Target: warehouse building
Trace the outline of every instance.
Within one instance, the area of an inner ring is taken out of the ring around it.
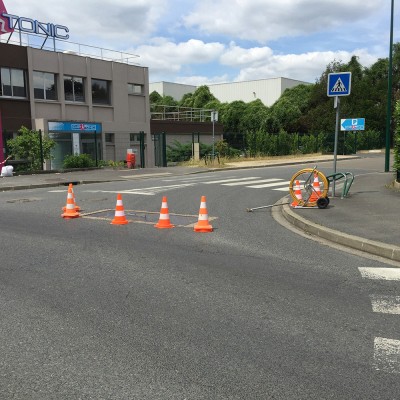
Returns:
[[[278,78],[264,79],[248,81],[214,84],[208,84],[210,92],[222,103],[226,102],[229,103],[235,101],[243,101],[247,103],[259,99],[263,102],[263,104],[269,107],[273,105],[278,100],[285,90],[301,84],[311,84],[307,82],[281,77]],[[184,94],[188,93],[192,93],[198,88],[195,86],[166,82],[154,82],[149,85],[150,94],[155,90],[162,96],[171,96],[177,101],[181,100]]]

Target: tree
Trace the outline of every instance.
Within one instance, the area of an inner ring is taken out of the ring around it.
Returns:
[[[187,94],[183,98],[180,103],[181,106],[195,108],[206,108],[206,105],[211,102],[217,100],[214,95],[210,92],[209,87],[204,85],[197,88],[195,92]]]
[[[22,126],[17,137],[7,141],[7,145],[10,153],[14,158],[28,160],[29,164],[28,170],[42,170],[41,157],[40,132],[32,130]],[[44,137],[42,140],[42,152],[44,160],[53,158],[51,155],[51,151],[55,146],[56,144],[54,140]]]

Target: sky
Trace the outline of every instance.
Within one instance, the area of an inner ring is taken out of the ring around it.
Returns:
[[[359,56],[359,61],[364,67],[368,67],[380,58],[389,57],[391,0],[164,0],[70,0],[66,1],[48,0],[3,0],[8,13],[37,20],[67,26],[69,30],[68,46],[74,51],[78,43],[119,51],[140,57],[132,57],[130,61],[149,68],[149,82],[165,81],[199,86],[208,84],[284,77],[312,83],[319,78],[329,63],[333,61],[347,62],[353,55]],[[394,43],[400,42],[400,0],[396,0],[394,10]],[[17,39],[18,35],[14,33],[13,38]]]

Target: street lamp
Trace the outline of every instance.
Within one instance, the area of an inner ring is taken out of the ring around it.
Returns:
[[[391,116],[392,112],[391,111],[392,87],[392,65],[393,43],[393,24],[394,4],[394,0],[391,0],[391,12],[390,35],[390,43],[389,56],[388,79],[387,106],[386,131],[386,137],[385,160],[385,172],[389,172],[390,156],[390,138]]]

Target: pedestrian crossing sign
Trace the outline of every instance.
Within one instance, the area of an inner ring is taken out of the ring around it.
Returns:
[[[350,95],[351,87],[351,72],[343,72],[339,73],[332,73],[328,74],[327,96],[331,97],[340,96],[346,96]]]

